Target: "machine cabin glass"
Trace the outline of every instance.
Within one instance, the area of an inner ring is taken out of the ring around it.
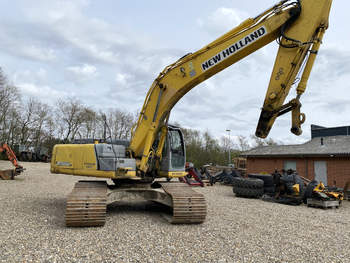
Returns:
[[[183,136],[180,130],[181,129],[172,129],[170,128],[168,132],[169,145],[170,149],[171,167],[174,169],[183,169],[185,165],[185,150],[184,145]]]

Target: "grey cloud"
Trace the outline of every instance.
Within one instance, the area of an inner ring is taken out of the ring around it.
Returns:
[[[87,15],[88,1],[42,1],[23,2],[23,15],[0,20],[0,53],[13,58],[12,66],[17,74],[15,84],[22,84],[28,90],[43,92],[51,89],[58,92],[52,95],[52,100],[59,96],[75,95],[82,99],[86,104],[98,107],[119,107],[134,112],[142,106],[145,95],[153,81],[165,66],[175,61],[187,52],[176,47],[180,42],[187,46],[186,39],[181,39],[166,32],[159,32],[159,38],[151,40],[147,38],[147,29],[140,26],[134,34],[117,24],[110,24],[103,20]],[[253,134],[264,98],[274,60],[277,45],[273,44],[237,63],[189,92],[174,108],[170,119],[186,126],[203,130],[209,129],[214,134],[222,134],[226,128],[232,129],[232,134]],[[348,120],[340,116],[342,111],[349,113],[346,99],[349,94],[349,78],[347,72],[350,61],[349,50],[338,51],[328,46],[321,50],[309,83],[310,88],[302,99],[308,117],[306,125],[332,118],[341,125]],[[233,26],[234,19],[239,20],[249,16],[228,8],[226,13],[216,5],[212,17],[200,18],[202,26],[194,28],[203,33],[208,33],[216,37]],[[295,137],[289,133],[290,125],[290,116],[288,115],[277,121],[270,135],[288,141],[305,139],[307,137]],[[88,74],[79,74],[79,70],[84,64],[93,65],[98,73],[92,77]],[[34,68],[28,75],[20,74],[24,69],[17,69],[17,65],[22,65],[25,59],[27,68]],[[36,76],[37,68],[44,68],[47,73],[46,79]],[[165,47],[159,44],[165,37],[171,45]],[[117,74],[128,77],[117,80]],[[235,11],[239,18],[234,18]],[[192,18],[188,23],[195,23]]]

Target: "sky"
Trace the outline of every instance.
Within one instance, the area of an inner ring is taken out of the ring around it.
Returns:
[[[74,97],[96,110],[100,109],[117,108],[135,113],[140,110],[149,87],[162,69],[187,53],[194,52],[217,38],[249,17],[254,17],[277,2],[276,0],[244,1],[223,0],[211,1],[166,1],[152,0],[146,1],[94,0],[14,0],[10,1],[0,0],[0,65],[12,83],[19,88],[24,98],[34,97],[48,104],[54,104],[58,98]],[[183,97],[172,110],[170,122],[177,123],[184,127],[210,132],[215,137],[227,136],[229,128],[231,138],[240,135],[248,137],[254,134],[268,84],[278,46],[276,42],[272,43],[200,84]],[[280,117],[276,122],[268,137],[285,144],[301,143],[310,139],[310,125],[314,124],[328,127],[350,125],[350,36],[348,28],[347,12],[350,6],[350,2],[343,0],[334,0],[330,16],[330,25],[325,36],[305,93],[301,99],[306,119],[301,137],[290,134],[290,114]],[[296,92],[291,91],[292,97]]]

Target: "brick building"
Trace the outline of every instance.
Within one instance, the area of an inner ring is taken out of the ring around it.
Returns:
[[[289,145],[267,146],[259,147],[246,152],[242,155],[247,158],[247,173],[259,173],[263,172],[272,173],[275,169],[279,170],[286,169],[295,169],[300,175],[309,179],[315,179],[323,182],[328,185],[333,186],[344,187],[346,181],[350,180],[350,138],[349,134],[350,128],[349,126],[330,128],[312,125],[311,128],[312,139],[304,144],[296,145]]]

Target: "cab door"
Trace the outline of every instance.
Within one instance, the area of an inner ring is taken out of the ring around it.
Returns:
[[[179,127],[169,126],[167,136],[163,150],[162,156],[161,167],[161,171],[162,173],[166,172],[185,171],[185,164],[186,160],[185,149],[184,141],[182,132]]]

